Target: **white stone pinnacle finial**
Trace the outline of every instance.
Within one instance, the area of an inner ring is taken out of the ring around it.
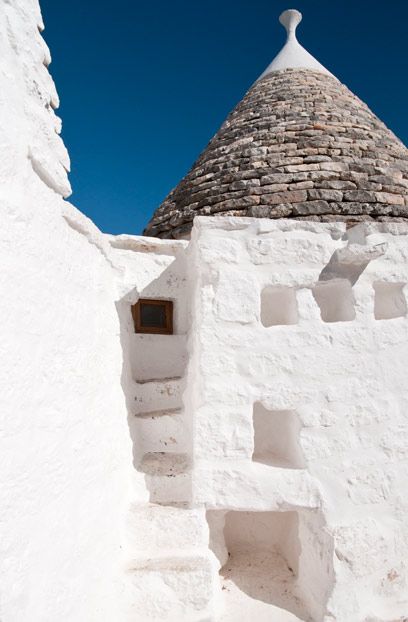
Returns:
[[[279,18],[280,23],[284,26],[287,32],[288,38],[292,36],[296,37],[296,29],[302,19],[302,14],[295,9],[288,9],[281,14]]]
[[[284,70],[289,68],[296,69],[309,69],[322,72],[331,75],[329,71],[323,66],[306,50],[301,46],[296,37],[296,29],[302,19],[302,15],[298,10],[292,9],[288,9],[281,14],[279,18],[280,23],[284,26],[287,32],[287,39],[283,48],[263,73],[258,80],[274,72]]]

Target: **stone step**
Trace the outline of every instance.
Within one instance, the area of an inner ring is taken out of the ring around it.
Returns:
[[[191,458],[186,453],[155,452],[151,452],[144,455],[138,468],[138,470],[146,474],[146,484],[150,493],[150,501],[154,503],[160,503],[189,502],[191,498]]]
[[[129,570],[142,572],[151,571],[172,570],[176,572],[187,570],[189,571],[203,564],[206,565],[209,563],[213,564],[213,559],[208,551],[199,551],[193,549],[180,552],[172,551],[165,551],[160,555],[148,557],[140,556],[135,556],[131,561],[129,565]],[[214,561],[215,566],[217,561]]]
[[[181,414],[182,412],[181,408],[167,408],[165,409],[147,412],[136,413],[134,416],[140,419],[155,419],[166,416],[173,416]]]
[[[211,552],[203,553],[192,552],[188,554],[183,554],[147,559],[136,558],[131,561],[128,572],[132,586],[133,614],[132,619],[141,622],[215,622],[214,607],[214,595],[219,590],[218,581],[218,564]]]
[[[152,380],[140,383],[135,383],[135,409],[134,413],[136,416],[140,414],[146,415],[151,412],[170,410],[170,411],[182,408],[182,395],[184,390],[185,380],[181,377],[173,377],[160,380]]]
[[[191,498],[191,460],[188,454],[182,453],[158,452],[152,452],[144,455],[138,468],[139,471],[145,473],[146,479],[146,485],[150,494],[150,502],[165,504],[171,503],[189,502]]]
[[[163,410],[159,416],[154,416],[133,417],[129,423],[132,433],[132,438],[137,438],[141,455],[155,453],[168,452],[182,454],[187,452],[191,445],[191,435],[188,423],[185,418],[184,413],[180,410],[175,410],[166,415]]]
[[[155,383],[167,383],[169,382],[181,380],[182,376],[175,375],[177,376],[166,376],[162,378],[153,377],[144,379],[142,380],[136,380],[137,384],[141,385]]]
[[[196,547],[207,548],[209,540],[209,534],[204,507],[197,508],[177,507],[150,504],[144,506],[132,505],[128,514],[127,527],[129,545],[133,555],[140,557],[144,554],[150,557],[158,555],[167,557],[182,549],[192,549]]]
[[[191,470],[191,461],[188,454],[182,453],[160,452],[149,452],[144,455],[138,468],[138,470],[146,474],[147,475],[159,477],[173,477],[187,473]]]

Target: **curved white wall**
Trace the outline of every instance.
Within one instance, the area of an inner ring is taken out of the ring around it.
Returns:
[[[0,284],[0,619],[4,622],[109,622],[120,619],[118,604],[123,587],[122,524],[131,494],[132,453],[125,400],[121,384],[123,366],[115,280],[118,273],[108,259],[109,246],[100,232],[90,222],[60,197],[70,194],[65,168],[69,163],[65,148],[56,131],[60,124],[52,109],[59,103],[46,66],[50,56],[38,30],[41,19],[36,0],[11,0],[2,3],[0,14],[0,255],[1,259]]]

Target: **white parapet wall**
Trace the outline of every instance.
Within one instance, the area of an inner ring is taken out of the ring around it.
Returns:
[[[408,472],[406,449],[408,390],[405,377],[408,361],[407,285],[408,281],[408,226],[398,223],[365,223],[347,231],[343,224],[204,217],[196,219],[188,253],[195,286],[190,371],[187,379],[188,405],[194,420],[192,501],[211,509],[210,525],[216,525],[215,553],[230,545],[232,556],[224,569],[231,587],[231,576],[254,598],[257,579],[267,584],[274,571],[261,574],[266,561],[260,556],[258,573],[245,567],[241,553],[262,537],[262,529],[274,531],[279,512],[298,514],[288,537],[300,540],[295,571],[293,541],[288,548],[280,537],[281,554],[290,561],[294,576],[292,611],[303,620],[348,622],[400,620],[408,611],[407,569],[408,549],[406,480]],[[222,534],[216,514],[223,515],[225,544],[219,541]],[[282,602],[277,589],[275,604]]]

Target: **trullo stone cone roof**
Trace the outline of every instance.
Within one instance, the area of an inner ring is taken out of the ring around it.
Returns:
[[[144,231],[145,235],[167,238],[185,237],[189,233],[195,215],[243,216],[306,219],[323,221],[338,220],[354,222],[361,220],[408,220],[408,149],[370,110],[363,102],[329,72],[297,42],[295,30],[302,17],[298,11],[290,10],[281,14],[280,21],[287,28],[288,36],[285,46],[232,112],[188,173],[158,208]]]

